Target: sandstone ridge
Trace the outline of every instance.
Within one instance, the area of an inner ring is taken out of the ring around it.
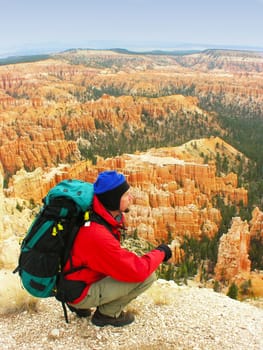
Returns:
[[[40,205],[42,199],[51,187],[60,181],[67,178],[77,178],[93,182],[101,170],[115,169],[125,174],[131,186],[131,190],[134,195],[134,203],[126,217],[128,229],[128,234],[133,235],[135,231],[138,236],[155,244],[173,239],[174,262],[180,262],[184,253],[180,249],[180,245],[185,235],[198,239],[205,235],[212,238],[217,234],[221,219],[220,211],[212,205],[212,198],[217,195],[221,195],[231,203],[247,203],[247,190],[237,187],[237,176],[233,173],[217,176],[214,163],[204,164],[198,160],[188,145],[171,148],[153,149],[143,153],[127,154],[118,157],[105,159],[98,158],[96,166],[87,161],[77,162],[74,166],[66,165],[51,169],[46,174],[40,167],[31,173],[21,170],[12,178],[12,187],[0,191],[0,222],[2,226],[1,244],[0,248],[2,252],[9,250],[13,252],[4,264],[0,262],[0,267],[14,267],[19,247],[14,241],[23,237],[35,211],[25,209],[34,203]],[[219,280],[234,280],[240,283],[249,279],[255,281],[255,295],[262,295],[262,276],[250,274],[251,263],[248,257],[250,238],[262,236],[262,213],[257,207],[253,213],[253,217],[250,223],[244,222],[239,218],[234,218],[231,229],[221,237],[215,277]],[[217,138],[208,140],[195,140],[202,145],[204,152],[207,147],[213,147],[221,141]],[[230,147],[231,153],[236,154],[234,150]],[[24,207],[22,213],[18,207]],[[2,254],[3,259],[7,254]]]
[[[130,212],[127,216],[127,223],[131,234],[136,230],[140,236],[154,242],[167,238],[168,233],[177,238],[189,235],[198,239],[204,234],[210,237],[214,237],[220,224],[221,216],[220,211],[212,206],[212,198],[217,195],[221,195],[231,203],[247,203],[247,191],[243,188],[237,188],[237,176],[233,173],[225,174],[220,177],[216,176],[216,169],[214,164],[204,164],[195,162],[188,151],[176,148],[152,149],[145,153],[129,154],[113,158],[104,159],[98,158],[96,166],[84,161],[77,163],[73,166],[65,165],[52,169],[46,174],[40,167],[31,173],[21,170],[13,177],[12,184],[9,189],[5,191],[8,196],[30,200],[40,204],[42,199],[50,188],[60,181],[66,178],[78,178],[88,181],[93,182],[100,171],[108,169],[115,169],[124,173],[131,185],[135,200]],[[213,140],[217,143],[218,139]]]
[[[154,122],[165,128],[169,118],[178,122],[173,128],[175,132],[179,130],[173,140],[183,143],[193,138],[191,132],[200,128],[201,137],[213,134],[224,136],[225,132],[220,126],[213,106],[217,102],[226,108],[250,110],[245,113],[261,116],[262,106],[262,71],[263,61],[262,54],[236,51],[210,50],[195,54],[182,56],[125,54],[111,51],[75,50],[53,56],[43,61],[0,66],[0,161],[3,166],[6,179],[22,168],[32,171],[38,167],[44,168],[56,166],[60,163],[73,163],[81,159],[78,144],[80,138],[92,143],[96,137],[113,130],[116,135],[123,133],[131,138],[139,129],[143,134],[147,115]],[[147,136],[153,138],[158,136],[151,134]]]

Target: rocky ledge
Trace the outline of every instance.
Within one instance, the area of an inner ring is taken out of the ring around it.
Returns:
[[[129,309],[135,313],[136,319],[134,323],[122,328],[107,327],[99,328],[92,325],[89,318],[81,319],[70,313],[70,324],[65,323],[62,309],[59,303],[52,299],[41,300],[37,305],[37,310],[26,311],[7,315],[2,315],[0,321],[0,329],[1,337],[0,344],[2,350],[25,349],[29,350],[48,349],[57,349],[69,350],[73,349],[114,350],[165,350],[169,349],[188,350],[195,349],[202,350],[263,350],[263,310],[247,303],[231,299],[210,289],[185,286],[179,286],[172,282],[158,280],[149,290],[130,304]]]

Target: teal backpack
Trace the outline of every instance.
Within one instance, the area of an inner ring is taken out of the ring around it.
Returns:
[[[72,180],[64,180],[51,189],[43,200],[44,204],[35,218],[22,242],[17,268],[13,271],[19,273],[24,288],[32,295],[40,298],[55,297],[62,302],[66,323],[68,321],[65,304],[74,300],[80,295],[85,285],[83,281],[69,281],[64,278],[63,268],[67,260],[70,259],[70,252],[74,241],[79,229],[84,223],[88,219],[87,215],[93,199],[93,184],[79,180],[74,179]],[[69,274],[83,268],[84,266],[72,267],[65,274]]]

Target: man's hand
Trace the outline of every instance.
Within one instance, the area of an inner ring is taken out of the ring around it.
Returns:
[[[165,262],[169,260],[172,256],[172,252],[169,246],[165,244],[160,244],[162,245],[159,245],[156,249],[164,252],[165,254],[165,256],[163,260]]]

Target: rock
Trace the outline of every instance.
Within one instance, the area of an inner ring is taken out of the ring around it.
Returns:
[[[263,212],[258,209],[260,208],[256,207],[253,211],[252,214],[252,218],[250,222],[250,231],[251,237],[258,238],[263,238]]]
[[[176,148],[153,150],[144,153],[133,155],[126,155],[105,159],[99,158],[96,165],[84,161],[76,163],[72,167],[65,165],[51,169],[49,173],[45,173],[40,167],[31,173],[21,170],[13,177],[8,194],[17,198],[24,198],[39,204],[50,188],[60,181],[66,178],[78,178],[92,182],[96,179],[98,173],[106,169],[115,169],[125,174],[134,194],[134,203],[126,217],[130,235],[136,229],[139,236],[153,242],[163,240],[167,240],[169,235],[171,239],[189,235],[198,239],[205,234],[211,238],[216,234],[221,221],[221,215],[219,210],[212,207],[211,202],[214,195],[224,193],[225,197],[237,203],[241,201],[247,203],[247,191],[237,187],[236,175],[231,173],[223,177],[217,177],[214,165],[201,164],[186,161],[167,155],[168,151],[172,154],[176,152]]]
[[[248,223],[246,221],[244,222],[238,217],[232,219],[232,225],[228,232],[220,238],[217,263],[215,269],[215,278],[218,280],[224,280],[229,281],[239,274],[249,276],[251,264],[248,253],[249,253],[250,234],[249,229]]]
[[[54,340],[59,338],[60,336],[60,330],[56,328],[52,329],[48,335],[48,337],[50,340]]]

